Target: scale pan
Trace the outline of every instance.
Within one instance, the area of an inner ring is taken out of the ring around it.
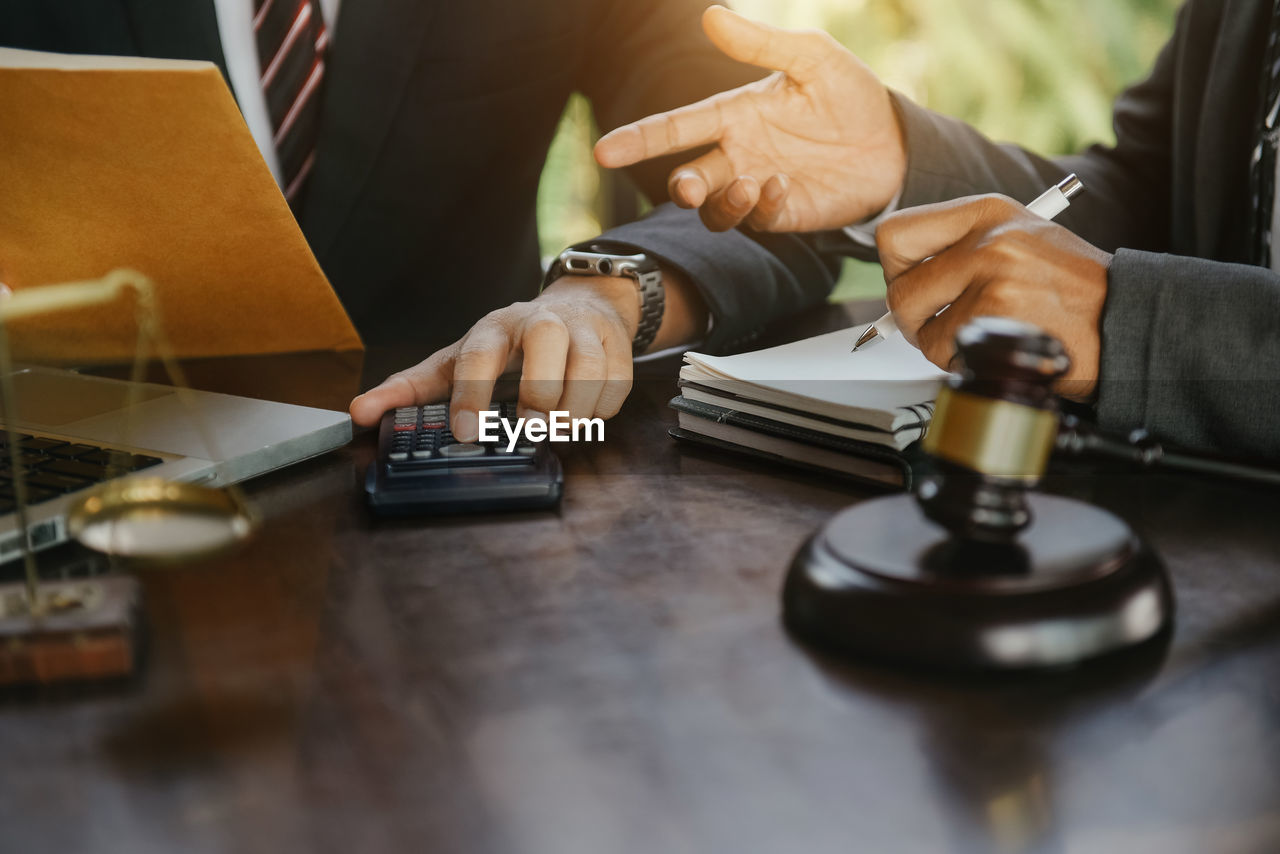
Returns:
[[[223,490],[154,478],[116,480],[103,486],[72,507],[67,517],[68,533],[86,547],[99,552],[143,563],[162,564],[178,563],[210,557],[231,549],[247,540],[256,527],[257,521],[238,500]]]

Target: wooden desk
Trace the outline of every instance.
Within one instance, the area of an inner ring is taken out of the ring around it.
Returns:
[[[1178,593],[1178,624],[1168,650],[1035,679],[935,680],[830,660],[795,643],[780,627],[778,589],[792,552],[831,513],[866,494],[840,483],[680,446],[666,437],[674,364],[647,368],[604,444],[568,451],[566,494],[560,513],[378,523],[365,514],[360,484],[375,447],[368,433],[340,452],[256,481],[248,490],[269,519],[263,535],[235,560],[145,577],[153,651],[144,677],[122,689],[9,695],[0,701],[0,852],[524,852],[554,854],[741,852],[1274,852],[1280,841],[1280,494],[1166,476],[1062,477],[1053,487],[1096,501],[1129,518],[1166,557]],[[415,354],[370,353],[365,374],[371,382]],[[848,320],[831,308],[792,329],[810,333]]]

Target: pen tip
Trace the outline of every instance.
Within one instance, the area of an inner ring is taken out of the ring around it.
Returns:
[[[857,352],[862,346],[879,337],[879,333],[876,329],[874,324],[866,328],[863,333],[859,336],[850,352]]]

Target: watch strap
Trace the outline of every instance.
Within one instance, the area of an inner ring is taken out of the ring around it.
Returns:
[[[616,255],[603,250],[597,246],[570,247],[553,262],[544,278],[543,287],[566,275],[602,275],[631,278],[636,283],[640,312],[640,316],[632,343],[633,356],[642,355],[652,344],[661,325],[665,309],[665,293],[661,271],[656,261],[645,256],[642,263],[636,264],[633,259],[642,252],[628,255]],[[574,269],[565,263],[564,255],[576,252],[607,256],[617,262],[611,265],[611,271],[603,274],[593,270],[589,272]]]
[[[665,291],[660,270],[653,270],[639,273],[636,279],[640,297],[640,317],[632,344],[633,356],[638,356],[646,352],[655,339],[662,322],[665,308]]]

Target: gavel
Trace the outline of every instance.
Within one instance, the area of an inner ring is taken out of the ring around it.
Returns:
[[[957,335],[958,370],[951,374],[938,395],[933,419],[922,448],[933,459],[936,474],[923,480],[916,496],[926,516],[958,537],[991,542],[1008,542],[1030,523],[1031,517],[1025,492],[1040,481],[1055,443],[1059,408],[1051,387],[1068,369],[1071,363],[1061,343],[1030,324],[988,316],[963,327]]]
[[[938,394],[933,421],[922,444],[932,467],[914,496],[898,495],[863,501],[837,514],[805,543],[794,558],[783,591],[783,619],[801,639],[842,653],[948,669],[1011,670],[1065,666],[1157,640],[1170,626],[1174,602],[1164,568],[1156,553],[1119,518],[1090,504],[1035,491],[1053,450],[1058,430],[1058,404],[1052,388],[1071,364],[1061,343],[1034,326],[1002,318],[979,318],[957,333],[957,367]]]

